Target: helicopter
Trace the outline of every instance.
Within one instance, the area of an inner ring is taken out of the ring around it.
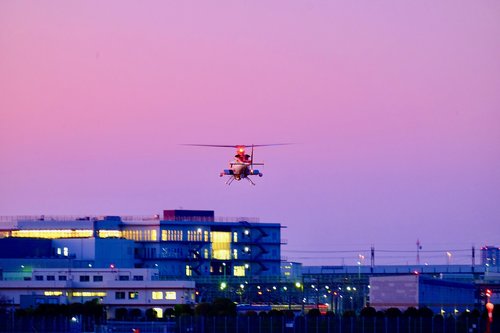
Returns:
[[[258,163],[254,162],[254,148],[257,147],[271,146],[288,145],[288,143],[282,143],[280,144],[236,145],[221,145],[199,144],[183,144],[189,146],[193,146],[227,148],[236,148],[236,153],[233,160],[229,164],[229,169],[225,169],[220,172],[220,177],[229,176],[228,180],[226,182],[227,185],[231,185],[234,180],[239,181],[246,178],[252,185],[256,185],[249,176],[257,176],[262,177],[264,174],[257,169],[254,169],[254,166],[260,166],[265,164],[263,163]],[[246,150],[247,147],[251,147],[251,153],[247,155]]]

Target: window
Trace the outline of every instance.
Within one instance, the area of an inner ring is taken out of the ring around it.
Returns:
[[[153,308],[153,309],[156,314],[156,318],[163,318],[163,310],[162,308],[158,308],[157,307]]]
[[[165,299],[170,300],[176,300],[176,292],[174,291],[168,291],[170,292],[165,292]]]
[[[237,232],[233,232],[233,242],[236,242],[234,243],[238,242],[238,233]]]
[[[162,230],[162,241],[182,241],[183,239],[183,231],[181,230]]]
[[[122,281],[127,281],[131,278],[127,275],[119,275],[119,280]]]
[[[238,250],[237,249],[233,249],[233,259],[238,259]]]
[[[138,292],[136,291],[132,291],[128,293],[128,298],[131,299],[137,299],[138,297]]]
[[[191,266],[187,265],[186,266],[186,273],[185,271],[186,276],[192,276],[192,271]]]
[[[42,275],[35,275],[35,280],[38,281],[43,281],[44,280]]]
[[[125,299],[125,292],[121,291],[117,291],[116,293],[115,291],[115,299]]]
[[[204,249],[204,255],[205,259],[208,259],[209,255],[209,253],[208,249]]]
[[[152,299],[155,300],[159,300],[163,299],[163,292],[159,291],[153,291],[152,294]]]
[[[47,281],[55,281],[55,276],[53,275],[48,275],[47,277]]]
[[[106,292],[85,291],[84,291],[80,291],[82,292],[72,292],[72,296],[75,297],[104,297],[106,296]]]
[[[59,281],[66,281],[67,280],[67,276],[63,275],[59,275],[58,278]]]
[[[212,245],[212,258],[220,260],[230,260],[231,254],[230,248],[231,240],[231,232],[226,232],[214,231],[211,233]]]
[[[93,276],[93,281],[96,282],[102,282],[103,280],[103,276]]]
[[[133,278],[134,281],[143,281],[144,279],[145,278],[141,275],[134,275]]]
[[[241,277],[245,276],[245,266],[234,266],[234,276],[239,276]]]
[[[79,279],[81,283],[82,282],[89,282],[90,280],[90,276],[86,275],[81,275]]]

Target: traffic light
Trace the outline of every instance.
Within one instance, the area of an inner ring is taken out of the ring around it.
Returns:
[[[485,296],[488,298],[490,298],[492,294],[492,293],[491,289],[486,289],[485,292]]]

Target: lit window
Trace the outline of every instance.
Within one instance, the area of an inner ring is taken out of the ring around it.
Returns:
[[[153,308],[153,310],[154,310],[156,314],[156,318],[163,318],[163,309],[161,308]]]
[[[62,295],[62,291],[44,291],[44,296],[60,296]]]
[[[63,254],[64,256],[68,256],[69,255],[69,251],[67,247],[64,247],[63,250]]]
[[[238,242],[238,233],[237,232],[233,232],[233,242]]]
[[[66,238],[85,238],[92,237],[93,233],[93,230],[77,230],[73,229],[51,230],[46,229],[42,230],[28,230],[11,230],[12,237],[27,238],[25,237],[32,238],[45,238],[49,239]]]
[[[233,259],[238,259],[238,250],[237,249],[233,249]]]
[[[72,295],[74,297],[104,297],[106,296],[106,292],[94,292],[85,291],[81,292],[73,292]]]
[[[165,297],[166,295],[165,299],[170,300],[176,300],[176,292],[174,291],[168,291],[170,292],[165,292]]]
[[[187,265],[186,266],[186,276],[192,276],[192,271],[191,266]]]
[[[241,276],[239,277],[245,276],[245,266],[234,266],[233,271],[234,269],[234,276]]]
[[[212,258],[219,260],[230,260],[231,252],[230,253],[231,236],[231,232],[217,232],[215,231],[211,233],[212,245]]]
[[[155,300],[159,300],[163,299],[163,292],[159,291],[153,291],[152,294],[152,299]]]
[[[138,297],[138,293],[137,291],[133,291],[128,293],[128,298],[131,299],[137,299]]]
[[[122,237],[122,232],[118,230],[99,230],[98,232],[98,236],[101,238],[111,238],[113,237],[118,238]]]
[[[152,230],[151,235],[151,240],[153,241],[157,241],[157,232],[156,230]]]

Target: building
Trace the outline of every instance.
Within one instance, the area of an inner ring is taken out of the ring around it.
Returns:
[[[369,297],[371,306],[378,310],[385,310],[389,308],[397,308],[404,310],[410,307],[420,308],[425,307],[430,308],[434,313],[449,314],[454,314],[468,310],[474,307],[475,301],[475,286],[471,283],[464,283],[433,278],[423,276],[419,274],[411,274],[413,275],[385,276],[370,277]]]
[[[483,265],[489,267],[496,267],[500,266],[500,249],[499,247],[491,246],[483,246],[485,247],[481,247],[481,265]]]
[[[0,272],[5,279],[18,278],[29,278],[35,269],[50,268],[82,269],[86,268],[105,269],[112,267],[119,269],[145,268],[156,269],[161,280],[195,280],[198,287],[197,300],[209,301],[218,297],[243,298],[232,294],[244,283],[247,287],[246,297],[251,298],[250,289],[259,287],[263,281],[273,285],[280,280],[281,246],[281,225],[277,223],[260,223],[257,219],[245,217],[238,218],[216,217],[214,211],[165,210],[162,215],[136,216],[32,216],[0,217],[2,224],[0,232]],[[222,281],[228,286],[224,289],[219,288]]]
[[[172,307],[177,304],[193,304],[195,299],[195,281],[162,281],[158,279],[158,270],[152,269],[119,269],[113,268],[103,269],[89,268],[77,269],[59,268],[57,269],[33,269],[29,277],[15,278],[3,279],[0,284],[0,298],[9,306],[26,308],[35,306],[39,304],[59,304],[84,303],[97,298],[106,308],[108,318],[114,318],[117,309],[122,308],[130,310],[135,309],[135,313],[144,315],[145,311],[149,309],[155,310],[158,317],[162,317],[164,310]]]

